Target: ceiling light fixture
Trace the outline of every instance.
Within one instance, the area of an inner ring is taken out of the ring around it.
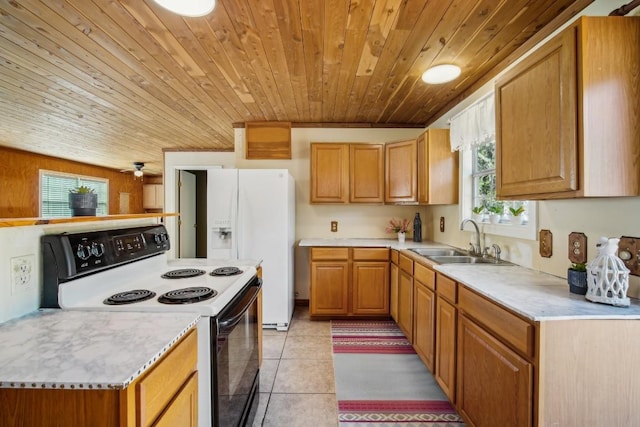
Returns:
[[[192,17],[200,17],[208,14],[215,8],[215,0],[154,0],[157,4],[174,13],[185,16]]]
[[[144,167],[144,163],[140,162],[134,162],[134,165],[135,169],[133,173],[135,177],[141,177],[145,174],[144,173],[142,169]]]
[[[442,64],[430,68],[422,74],[422,79],[425,83],[434,84],[446,83],[455,79],[460,75],[461,71],[460,67],[452,64]]]

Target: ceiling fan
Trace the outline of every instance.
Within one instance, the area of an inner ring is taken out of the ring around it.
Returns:
[[[144,174],[143,167],[144,169],[145,163],[143,162],[133,162],[134,169],[125,169],[120,171],[122,172],[126,172],[133,171],[133,174],[135,178],[142,178]]]

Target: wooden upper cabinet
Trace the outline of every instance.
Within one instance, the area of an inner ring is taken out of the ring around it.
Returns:
[[[311,203],[384,203],[384,144],[352,143],[311,143]]]
[[[496,184],[498,197],[509,199],[533,199],[618,196],[640,196],[640,128],[637,124],[640,107],[640,85],[638,81],[636,64],[640,63],[640,17],[583,17],[506,73],[496,82]]]
[[[385,146],[385,202],[390,203],[417,203],[418,199],[417,190],[417,141],[413,139],[411,140],[388,143]]]
[[[248,122],[245,124],[246,140],[246,159],[291,159],[291,122]]]
[[[384,202],[384,144],[349,144],[350,155],[349,153],[350,165],[349,170],[350,184],[349,201],[352,203],[380,203]]]
[[[458,204],[458,152],[451,151],[448,129],[428,129],[417,138],[418,177],[418,204]]]
[[[321,143],[311,143],[310,186],[311,184],[310,199],[311,203],[347,203],[349,199],[348,197],[349,185],[349,144]]]

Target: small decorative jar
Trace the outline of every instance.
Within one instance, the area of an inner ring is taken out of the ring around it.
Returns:
[[[398,240],[400,243],[404,243],[405,242],[406,234],[405,232],[398,232],[397,237],[398,235]]]
[[[628,285],[629,281],[629,269],[625,266],[623,262],[616,254],[618,247],[619,238],[609,238],[601,237],[599,242],[598,249],[599,253],[587,266],[587,291],[585,298],[590,301],[603,303],[618,306],[630,306],[630,300],[627,296]]]

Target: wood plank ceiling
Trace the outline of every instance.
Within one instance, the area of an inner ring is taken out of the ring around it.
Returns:
[[[248,121],[275,120],[317,124],[346,123],[367,126],[425,126],[514,59],[514,51],[552,20],[555,26],[588,5],[592,0],[429,0],[220,0],[211,15],[188,19],[170,13],[149,0],[0,0],[0,145],[119,169],[130,168],[133,161],[146,162],[148,172],[162,173],[162,149],[233,150],[233,126]],[[420,80],[421,73],[432,64],[455,63],[462,67],[462,76],[449,84],[430,86]]]

